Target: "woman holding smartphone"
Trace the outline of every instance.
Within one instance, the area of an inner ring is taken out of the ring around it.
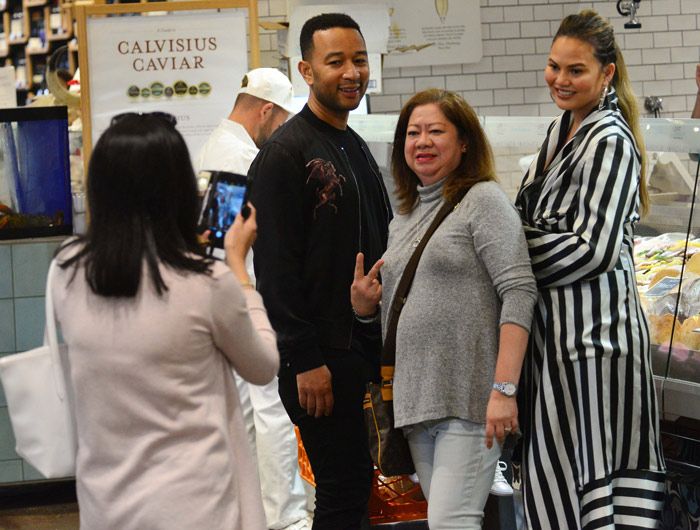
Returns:
[[[255,209],[245,222],[239,214],[224,241],[228,266],[205,257],[197,240],[197,199],[195,179],[186,146],[172,116],[163,113],[127,114],[115,117],[93,150],[88,174],[89,224],[87,234],[64,243],[57,255],[58,268],[53,288],[57,317],[68,349],[69,379],[74,393],[78,441],[76,478],[81,530],[137,530],[221,528],[243,530],[266,529],[257,474],[250,452],[230,363],[243,378],[258,385],[269,382],[276,374],[279,362],[275,338],[259,295],[251,288],[244,261],[256,233]]]

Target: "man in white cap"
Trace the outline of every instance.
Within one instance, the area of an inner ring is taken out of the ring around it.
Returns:
[[[260,147],[279,126],[285,122],[292,110],[293,88],[288,78],[278,70],[273,68],[260,68],[249,71],[244,77],[233,108],[228,117],[222,121],[212,133],[198,155],[194,165],[196,170],[218,170],[246,175],[250,166]]]
[[[311,528],[310,514],[307,510],[307,498],[299,472],[297,458],[297,443],[292,424],[281,402],[276,377],[269,385],[258,386],[247,383],[234,372],[253,453],[257,458],[263,501],[268,529],[303,530]],[[279,126],[285,122],[292,110],[293,89],[289,79],[275,68],[258,68],[247,73],[244,77],[233,108],[228,118],[224,119],[212,133],[196,158],[194,169],[226,171],[246,175],[260,147]]]

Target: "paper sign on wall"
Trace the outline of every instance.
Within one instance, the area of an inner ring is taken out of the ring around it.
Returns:
[[[423,66],[480,62],[482,55],[482,44],[479,0],[389,0],[391,23],[388,42],[389,53],[385,58],[385,66],[391,68],[413,66]]]
[[[88,24],[90,77],[90,93],[93,146],[114,115],[123,112],[165,111],[176,116],[178,123],[177,127],[187,142],[191,156],[195,156],[213,129],[230,111],[238,88],[247,70],[247,49],[245,13],[237,10],[210,11],[206,12],[173,12],[159,16],[128,16],[90,19]]]
[[[381,0],[381,7],[387,8],[390,18],[388,40],[388,54],[384,58],[384,66],[389,68],[419,66],[471,63],[479,62],[482,57],[482,42],[479,0]],[[288,12],[292,14],[303,7],[310,13],[316,14],[329,10],[318,4],[332,4],[331,9],[337,12],[346,12],[354,17],[352,10],[367,0],[287,0]],[[358,21],[368,43],[384,20],[364,21]],[[290,33],[290,45],[294,44],[294,37]]]
[[[301,29],[307,20],[322,13],[335,12],[345,13],[351,16],[359,25],[363,34],[368,53],[387,53],[387,45],[389,22],[389,10],[385,4],[367,4],[363,3],[357,4],[343,3],[335,4],[332,0],[319,5],[301,5],[291,8],[289,19],[290,23],[287,38],[287,45],[286,49],[289,57],[301,55],[299,40]]]

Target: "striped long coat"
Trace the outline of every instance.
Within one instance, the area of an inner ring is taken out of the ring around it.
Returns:
[[[568,111],[553,122],[539,153],[526,174],[516,200],[524,225],[539,293],[533,325],[525,413],[524,478],[526,513],[530,529],[635,528],[656,528],[663,497],[664,462],[659,447],[657,404],[651,373],[649,333],[636,288],[633,260],[633,226],[639,219],[640,155],[629,127],[618,110],[616,93],[610,92],[603,110],[596,109],[588,115],[570,141],[566,140],[572,117]]]

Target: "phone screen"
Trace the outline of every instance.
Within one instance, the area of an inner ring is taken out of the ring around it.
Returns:
[[[220,172],[214,172],[204,198],[202,211],[200,217],[200,227],[211,231],[210,240],[213,246],[222,248],[224,236],[243,207],[247,191],[246,178],[242,176]]]
[[[219,181],[216,184],[216,210],[215,221],[211,227],[213,237],[222,240],[226,232],[234,222],[236,216],[241,210],[246,189],[244,186],[237,185]]]

